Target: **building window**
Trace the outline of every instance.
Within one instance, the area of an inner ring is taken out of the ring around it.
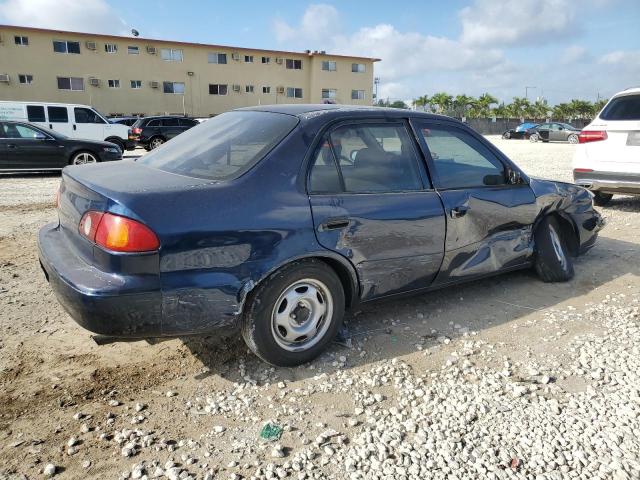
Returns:
[[[53,40],[53,46],[54,52],[58,53],[73,54],[80,54],[80,43],[72,41],[59,41]]]
[[[14,41],[16,45],[24,46],[28,46],[29,44],[28,37],[26,36],[14,36]]]
[[[24,84],[29,85],[33,83],[33,75],[29,74],[19,74],[18,76],[19,82],[20,84]]]
[[[322,70],[327,71],[336,71],[337,69],[337,63],[334,61],[323,61],[322,64]]]
[[[140,80],[131,80],[130,83],[132,89],[141,89],[142,87],[142,81]]]
[[[213,64],[227,64],[227,54],[225,53],[209,53],[208,56],[208,63]]]
[[[252,55],[245,55],[244,58],[244,62],[247,63],[253,63],[254,59],[254,56]]]
[[[271,87],[269,86],[263,86],[262,89],[262,93],[265,94],[270,94],[271,92]]]
[[[366,70],[365,64],[357,63],[353,63],[352,66],[352,72],[357,73],[364,73]]]
[[[302,68],[302,60],[288,59],[286,59],[286,68],[288,69],[292,69],[301,70]]]
[[[58,89],[62,90],[83,91],[84,89],[84,82],[83,78],[79,77],[57,77],[57,81]]]
[[[263,56],[261,59],[262,64],[269,64],[271,60],[271,59],[272,58]]]
[[[254,85],[246,85],[245,88],[245,93],[254,93]]]
[[[227,95],[227,91],[228,87],[226,84],[209,84],[209,94],[212,95]]]
[[[182,82],[177,82],[163,81],[163,92],[167,94],[184,94],[185,90],[185,84]]]
[[[105,52],[108,53],[117,53],[117,45],[115,44],[106,43],[104,47],[105,47]]]
[[[352,90],[351,95],[351,99],[354,100],[364,100],[365,98],[365,91],[363,90]]]
[[[183,53],[182,49],[161,49],[161,56],[162,60],[166,61],[181,62],[183,61]]]
[[[322,89],[322,98],[325,99],[334,99],[336,98],[337,90],[335,89]]]
[[[303,98],[303,92],[302,88],[288,87],[287,86],[286,95],[287,97],[292,98]]]
[[[120,88],[120,80],[118,79],[111,79],[113,80],[108,80],[108,87],[111,88]]]
[[[128,54],[139,54],[139,47],[137,46],[128,46],[127,49]]]

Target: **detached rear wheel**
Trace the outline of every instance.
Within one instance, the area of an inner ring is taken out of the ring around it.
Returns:
[[[570,280],[574,275],[573,261],[566,240],[562,235],[563,231],[556,218],[548,216],[544,218],[538,226],[534,235],[536,246],[536,251],[535,268],[538,275],[544,282],[564,282]]]
[[[299,365],[314,359],[324,350],[336,335],[343,318],[345,305],[345,297],[341,282],[331,268],[320,260],[306,260],[289,265],[276,272],[258,287],[255,293],[250,296],[247,310],[242,320],[242,335],[249,348],[261,359],[273,365],[287,367]]]

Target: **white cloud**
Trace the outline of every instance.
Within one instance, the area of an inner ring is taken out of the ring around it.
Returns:
[[[521,0],[515,1],[493,0],[475,0],[474,5],[461,9],[460,16],[462,24],[462,32],[461,39],[465,44],[498,46],[514,45],[520,42],[535,41],[540,44],[574,33],[577,29],[575,18],[576,5],[569,0]]]
[[[636,51],[615,51],[608,53],[604,55],[599,59],[599,63],[603,64],[614,65],[627,66],[632,67],[636,69],[640,69],[640,50]]]
[[[299,41],[305,41],[314,44],[325,41],[338,33],[341,28],[340,15],[336,8],[331,5],[323,4],[312,4],[307,7],[298,26],[292,26],[281,19],[275,19],[273,26],[276,37],[279,42]],[[307,48],[319,49],[324,48],[324,45],[312,45]]]
[[[24,26],[96,33],[119,34],[125,34],[129,33],[126,23],[120,18],[116,11],[103,0],[0,0],[0,23]]]
[[[566,48],[563,52],[560,58],[560,62],[563,64],[570,64],[575,63],[589,59],[589,56],[586,48],[581,46],[573,45]]]

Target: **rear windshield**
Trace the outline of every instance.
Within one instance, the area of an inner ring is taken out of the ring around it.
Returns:
[[[627,95],[615,98],[604,108],[599,117],[604,120],[640,120],[640,95]]]
[[[239,176],[260,160],[286,136],[298,124],[298,119],[290,115],[267,112],[245,111],[232,111],[217,116],[186,131],[158,149],[142,157],[138,161],[142,164],[172,173],[207,179],[223,180]]]

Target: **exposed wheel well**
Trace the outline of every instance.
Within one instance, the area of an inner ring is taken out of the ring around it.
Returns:
[[[562,231],[560,233],[563,239],[565,240],[570,253],[574,257],[578,255],[579,251],[579,237],[573,222],[560,214],[555,212],[549,214],[549,216],[553,216],[557,221]]]

